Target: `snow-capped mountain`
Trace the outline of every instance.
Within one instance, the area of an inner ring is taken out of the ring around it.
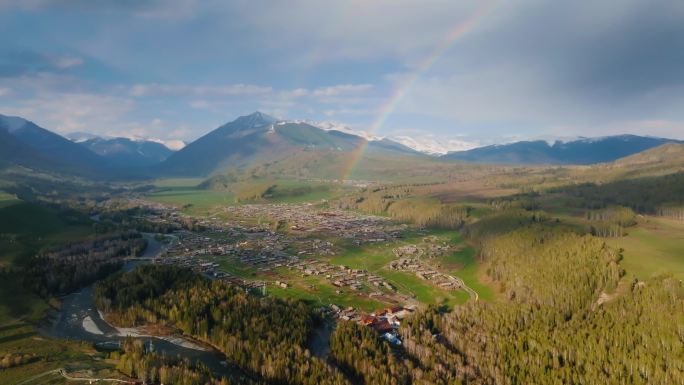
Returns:
[[[443,155],[453,151],[463,151],[479,147],[479,143],[465,141],[456,139],[439,139],[432,136],[419,136],[415,137],[407,136],[391,136],[389,139],[404,145],[417,151],[420,152],[431,155]]]
[[[115,137],[84,132],[72,132],[64,136],[70,140],[106,159],[108,163],[117,166],[133,167],[138,166],[147,166],[158,163],[164,160],[174,152],[184,147],[185,143],[181,141],[165,141],[154,138],[148,138],[137,136],[125,136]]]
[[[127,139],[131,141],[140,143],[149,142],[157,143],[162,145],[173,151],[177,151],[185,147],[186,143],[181,140],[165,140],[134,135],[109,136],[109,135],[96,134],[85,132],[72,132],[63,136],[75,143],[80,143],[93,140],[94,139],[110,140],[115,139]]]
[[[94,139],[111,139],[112,137],[104,135],[92,134],[92,133],[77,131],[79,132],[73,132],[65,134],[64,137],[72,141],[72,142],[79,143]]]
[[[327,131],[337,131],[348,134],[360,137],[370,141],[375,141],[382,140],[384,137],[375,136],[361,130],[354,129],[344,124],[336,122],[328,121],[295,120],[285,120],[277,123],[278,124],[283,124],[292,123],[299,124],[301,123],[310,125],[321,129]]]
[[[433,136],[415,136],[417,137],[403,135],[399,136],[388,136],[386,137],[374,135],[364,131],[352,128],[342,123],[327,121],[319,121],[302,120],[298,121],[288,121],[295,123],[305,123],[327,131],[337,131],[352,135],[358,136],[370,141],[389,141],[398,143],[418,152],[430,155],[443,155],[453,151],[463,151],[478,147],[479,143],[465,141],[456,139],[439,139]]]

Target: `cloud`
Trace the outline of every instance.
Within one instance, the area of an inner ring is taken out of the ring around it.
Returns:
[[[371,84],[343,84],[334,86],[318,88],[313,91],[313,96],[335,96],[349,94],[353,94],[362,93],[371,90],[374,86]]]
[[[67,133],[77,131],[82,131],[94,133],[104,133],[109,129],[121,125],[127,115],[134,107],[133,101],[106,95],[90,94],[50,94],[46,93],[34,99],[21,100],[12,107],[2,109],[7,113],[20,116],[29,119],[46,128],[61,133]]]
[[[77,57],[61,56],[54,58],[54,66],[60,69],[66,69],[80,66],[84,63],[84,59]]]
[[[513,134],[530,137],[566,130],[565,135],[627,131],[675,135],[684,117],[684,2],[677,0],[612,0],[597,2],[522,0],[513,2],[500,0],[392,0],[323,2],[315,0],[269,1],[157,0],[148,1],[62,0],[27,0],[20,2],[0,0],[0,9],[7,12],[4,49],[0,54],[0,88],[11,89],[14,105],[28,105],[23,100],[79,94],[92,94],[134,104],[110,125],[157,132],[162,129],[148,123],[159,116],[167,129],[200,131],[260,108],[284,117],[319,119],[329,116],[357,127],[368,127],[389,111],[382,135],[409,127],[446,136],[460,134],[501,139]]]
[[[48,54],[26,49],[14,49],[7,47],[0,49],[0,78],[5,77],[17,77],[25,75],[34,75],[44,73],[58,73],[82,65],[85,61],[79,57]]]
[[[229,96],[258,95],[268,94],[273,91],[271,87],[267,87],[245,84],[209,85],[176,85],[154,84],[136,84],[131,87],[129,91],[130,95],[138,97],[143,96],[185,95],[204,96]]]
[[[187,17],[192,14],[199,2],[196,0],[149,0],[145,1],[133,0],[25,0],[19,1],[15,0],[0,0],[0,9],[19,9],[31,11],[54,10],[73,12],[106,13],[119,12],[129,13],[135,16],[156,19],[174,19],[182,17]]]

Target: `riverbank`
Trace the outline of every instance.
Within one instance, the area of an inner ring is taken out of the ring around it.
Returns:
[[[98,310],[99,317],[116,332],[107,334],[108,337],[155,338],[167,341],[177,346],[189,349],[206,352],[212,350],[210,347],[205,346],[200,342],[190,338],[173,333],[171,329],[154,325],[148,325],[136,327],[118,327],[108,322],[105,314]],[[86,327],[86,321],[84,318],[84,328],[91,333],[98,331],[100,335],[105,335],[94,323],[91,318],[92,325],[87,325],[93,331],[89,331]]]
[[[191,362],[203,362],[212,372],[222,375],[229,375],[233,372],[225,364],[225,357],[217,351],[198,341],[183,336],[179,336],[172,330],[161,332],[147,328],[118,328],[105,321],[101,314],[94,305],[93,291],[93,284],[61,298],[61,305],[59,309],[54,309],[50,312],[48,320],[39,330],[41,335],[46,338],[62,341],[77,341],[94,345],[100,343],[117,342],[129,337],[133,338],[148,339],[154,344],[156,351],[169,356],[179,356],[187,359]],[[122,271],[130,271],[138,265],[147,263],[162,253],[166,246],[154,238],[154,234],[143,234],[148,241],[148,247],[138,259],[126,261]]]

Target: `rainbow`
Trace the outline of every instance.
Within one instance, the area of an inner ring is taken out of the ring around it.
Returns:
[[[458,39],[468,33],[475,25],[489,14],[501,0],[492,0],[490,1],[482,1],[483,4],[474,12],[472,16],[455,27],[439,46],[438,45],[426,59],[401,83],[397,86],[391,96],[383,105],[380,109],[378,114],[367,133],[373,135],[385,122],[410,90],[414,83],[424,75],[451,47]],[[341,181],[349,180],[352,173],[362,157],[368,145],[369,141],[364,141],[353,151],[349,162],[344,169],[342,176]]]

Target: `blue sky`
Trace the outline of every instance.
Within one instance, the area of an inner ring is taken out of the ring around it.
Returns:
[[[0,0],[0,114],[24,116],[47,128],[61,133],[84,131],[103,134],[191,140],[240,115],[259,110],[281,118],[340,122],[379,135],[406,135],[491,144],[526,138],[594,136],[628,133],[684,138],[684,6],[680,0],[553,1],[529,0],[510,1],[404,0],[303,1],[125,0]]]

